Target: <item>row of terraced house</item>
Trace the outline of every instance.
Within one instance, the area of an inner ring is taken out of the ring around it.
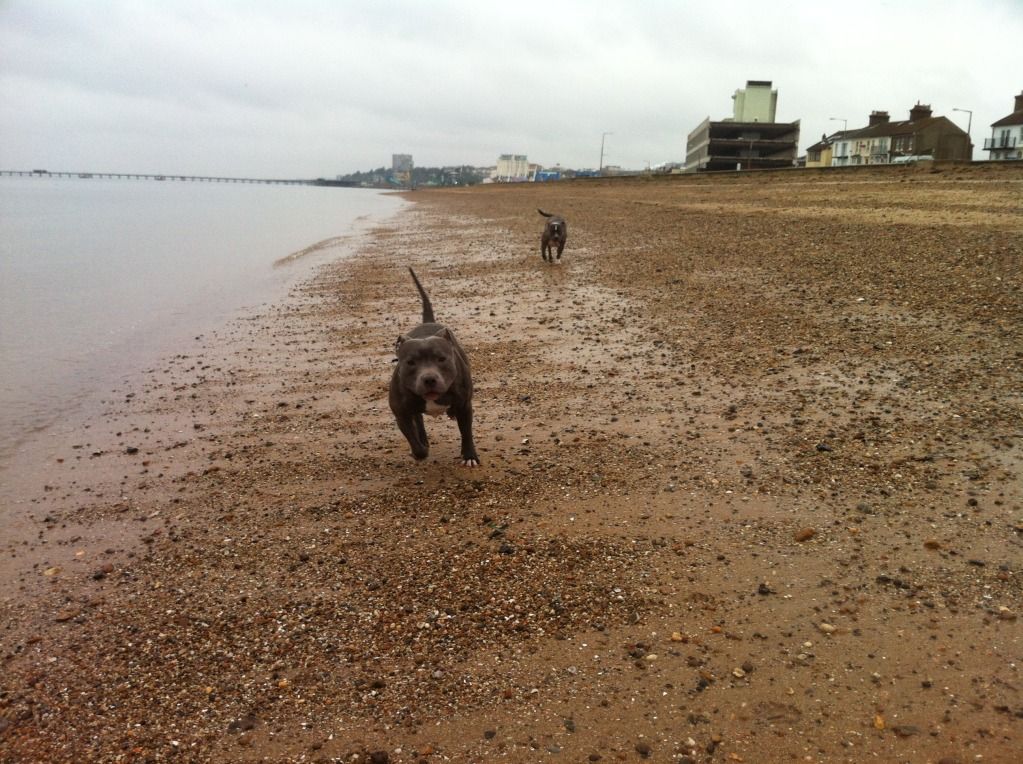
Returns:
[[[910,110],[907,120],[892,121],[887,111],[875,111],[870,114],[867,127],[836,132],[807,149],[806,167],[837,167],[900,163],[929,160],[970,161],[973,149],[969,135],[945,116],[934,116],[930,106],[918,103]],[[991,160],[1023,159],[1023,93],[1015,97],[1014,112],[992,124],[992,137],[983,142]]]

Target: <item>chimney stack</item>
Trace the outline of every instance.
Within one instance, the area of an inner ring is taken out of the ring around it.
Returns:
[[[930,105],[923,105],[918,102],[910,111],[910,121],[912,122],[931,117],[932,113]]]
[[[889,112],[876,110],[870,113],[868,125],[871,127],[880,124],[889,123]]]
[[[1023,91],[1019,95],[1015,96],[1015,107],[1014,111],[1019,112],[1023,111]]]

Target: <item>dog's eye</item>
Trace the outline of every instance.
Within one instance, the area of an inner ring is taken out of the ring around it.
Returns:
[[[411,367],[415,367],[416,363],[414,359],[408,359],[406,362],[406,366]]]

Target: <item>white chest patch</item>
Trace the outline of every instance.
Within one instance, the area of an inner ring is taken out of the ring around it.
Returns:
[[[426,401],[425,413],[431,416],[440,416],[447,413],[449,407],[438,404],[433,401]]]

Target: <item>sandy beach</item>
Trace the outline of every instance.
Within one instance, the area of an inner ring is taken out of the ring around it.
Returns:
[[[0,762],[612,762],[1011,762],[1023,744],[1023,166],[920,166],[872,170],[604,180],[413,191],[408,209],[362,242],[358,256],[326,266],[284,301],[201,338],[148,371],[141,387],[112,391],[104,407],[64,439],[45,438],[6,468],[0,643]],[[430,418],[431,456],[416,464],[387,407],[394,340],[418,321],[420,306],[406,267],[412,265],[473,362],[479,469],[460,467],[455,422]],[[539,207],[565,216],[570,235],[562,264],[541,262]]]

